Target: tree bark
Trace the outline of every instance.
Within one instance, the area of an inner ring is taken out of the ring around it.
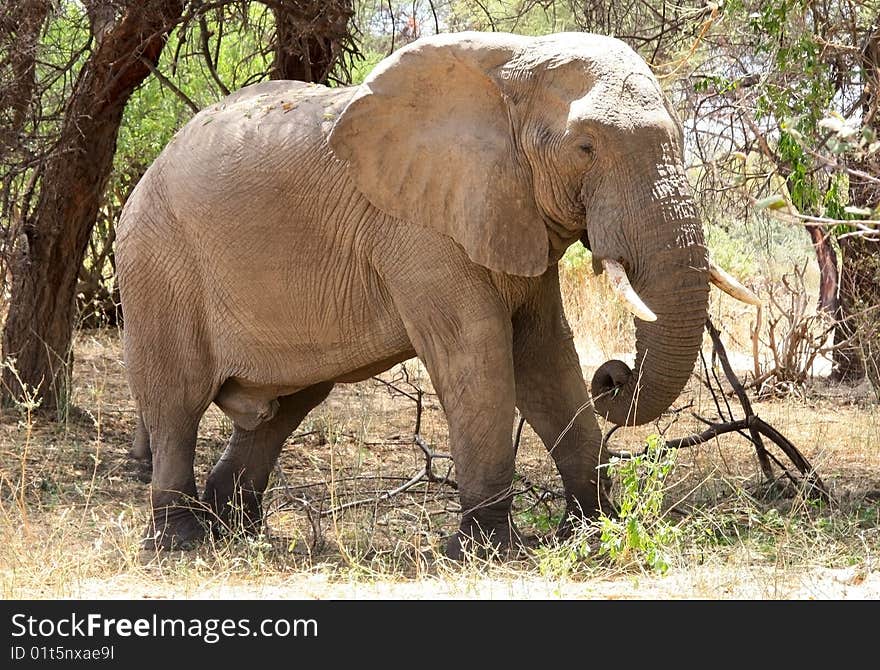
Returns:
[[[834,378],[855,381],[863,379],[867,375],[880,398],[880,289],[880,242],[862,237],[849,237],[841,240],[840,304],[842,317],[835,332],[835,340],[848,343],[835,353],[835,365]],[[880,137],[880,39],[880,26],[875,24],[865,43],[861,58],[864,71],[864,88],[862,102],[862,119]],[[880,189],[876,184],[853,176],[850,180],[850,200],[860,206],[874,209],[880,206]],[[880,175],[880,157],[875,153],[856,162],[851,166],[868,174]]]
[[[867,376],[880,397],[880,298],[880,242],[858,237],[842,239],[842,264],[840,293],[842,310],[846,317],[839,325],[841,337],[848,336],[848,345],[841,350],[846,357],[846,365],[839,373],[843,380],[858,381]],[[873,208],[880,205],[880,194],[874,193],[870,200],[858,200]],[[841,375],[849,373],[848,377]]]
[[[78,75],[66,109],[57,149],[43,167],[37,203],[25,220],[11,259],[12,283],[9,310],[3,334],[4,359],[13,363],[14,369],[4,368],[2,378],[3,400],[20,400],[25,389],[40,399],[42,408],[60,410],[67,408],[75,295],[78,273],[111,169],[124,108],[132,93],[150,73],[149,63],[156,65],[171,28],[183,13],[183,0],[148,0],[128,3],[117,14],[107,2],[86,3],[92,26],[92,51]]]
[[[349,22],[354,13],[351,0],[329,0],[325,2],[317,2],[313,0],[301,0],[273,6],[276,28],[275,57],[273,67],[270,75],[272,79],[288,79],[325,84],[329,83],[329,76],[342,51],[342,44],[350,38]]]
[[[820,272],[820,281],[818,303],[818,309],[836,318],[839,310],[838,283],[838,266],[837,255],[831,243],[830,236],[819,226],[807,226],[807,231],[810,235]]]
[[[850,261],[842,262],[838,269],[838,258],[829,236],[822,228],[815,226],[806,226],[807,231],[810,235],[818,264],[820,275],[818,310],[823,311],[834,319],[832,366],[830,377],[831,381],[839,382],[854,383],[864,378],[864,368],[855,336],[855,327],[848,315],[853,314],[854,305],[846,291],[842,289],[841,283],[851,283],[852,279],[849,275],[852,269]],[[845,250],[846,239],[841,242],[842,256],[847,257]]]
[[[10,3],[0,16],[0,81],[4,82],[0,92],[0,165],[8,153],[18,146],[18,136],[25,124],[28,108],[32,101],[35,85],[35,62],[39,35],[50,8],[50,0],[23,0],[18,3]]]

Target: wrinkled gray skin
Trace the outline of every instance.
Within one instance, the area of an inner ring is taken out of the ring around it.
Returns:
[[[651,324],[637,320],[636,376],[620,361],[605,363],[592,380],[596,411],[618,424],[652,421],[675,400],[692,371],[706,314],[708,289],[706,248],[682,166],[680,132],[647,65],[621,41],[577,32],[533,38],[504,34],[462,33],[419,39],[383,61],[361,87],[332,88],[278,80],[248,87],[198,114],[179,132],[141,180],[122,214],[116,252],[125,323],[124,351],[131,389],[143,416],[134,451],[152,457],[152,519],[147,539],[161,547],[184,546],[203,537],[193,466],[198,420],[213,401],[234,421],[229,446],[207,480],[202,500],[223,521],[234,503],[244,508],[245,524],[259,525],[261,496],[284,440],[337,383],[361,381],[415,355],[425,363],[446,414],[463,509],[461,525],[446,550],[457,557],[467,539],[484,536],[503,546],[516,536],[509,520],[514,459],[510,435],[516,406],[552,452],[567,494],[569,516],[594,514],[601,502],[596,480],[600,433],[562,307],[556,263],[569,245],[582,238],[596,257],[622,261],[632,285],[659,318]]]

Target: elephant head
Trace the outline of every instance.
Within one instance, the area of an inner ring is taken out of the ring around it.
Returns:
[[[625,44],[611,37],[580,33],[566,33],[534,38],[507,34],[459,33],[420,39],[385,59],[364,82],[332,127],[328,142],[337,157],[347,162],[352,179],[373,205],[392,216],[451,235],[473,261],[497,272],[526,276],[542,275],[579,238],[591,248],[596,269],[605,267],[636,313],[637,340],[634,371],[621,361],[608,361],[596,371],[591,386],[597,411],[614,423],[632,425],[653,420],[676,399],[689,377],[700,346],[707,312],[708,284],[712,274],[698,213],[683,170],[681,130],[647,64]]]

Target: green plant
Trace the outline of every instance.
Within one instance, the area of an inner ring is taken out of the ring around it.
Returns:
[[[617,480],[617,514],[614,518],[603,513],[599,518],[600,538],[599,555],[606,555],[618,564],[633,561],[663,573],[670,567],[668,551],[678,537],[680,531],[664,517],[663,502],[666,482],[675,465],[675,450],[665,450],[665,443],[659,435],[653,435],[648,438],[645,452],[635,457],[624,459],[613,457],[607,465],[609,477]]]
[[[680,537],[680,529],[665,518],[663,502],[667,481],[675,465],[675,450],[665,450],[665,443],[659,435],[650,435],[645,453],[629,458],[612,457],[606,465],[609,477],[613,480],[616,515],[602,513],[595,522],[585,521],[576,526],[570,538],[561,544],[540,549],[537,553],[539,571],[546,576],[568,576],[592,555],[607,556],[617,567],[628,567],[634,564],[664,573],[669,569],[669,553]]]
[[[521,512],[516,515],[516,521],[520,526],[530,528],[542,533],[550,533],[557,527],[562,520],[563,516],[562,512],[557,510],[543,509],[534,506]]]
[[[760,242],[750,239],[749,230],[742,226],[738,227],[729,222],[725,225],[708,220],[704,225],[707,245],[715,262],[729,271],[742,280],[754,277],[759,273],[754,253],[744,253],[744,249],[752,249],[759,246]]]
[[[582,268],[589,268],[591,262],[592,256],[589,250],[581,244],[575,243],[567,248],[562,258],[561,262],[565,270],[578,270]]]

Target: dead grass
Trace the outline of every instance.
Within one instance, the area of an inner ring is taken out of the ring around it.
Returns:
[[[555,546],[549,538],[561,507],[558,478],[542,444],[526,426],[518,455],[516,517],[522,530],[546,541],[543,547],[517,559],[452,564],[440,555],[444,540],[455,528],[459,508],[455,491],[439,483],[420,484],[388,501],[375,500],[423,468],[423,454],[411,443],[415,405],[374,381],[338,387],[289,440],[266,499],[268,533],[256,538],[233,537],[192,551],[150,555],[138,549],[147,514],[145,474],[126,456],[135,422],[115,332],[82,332],[77,339],[74,404],[81,410],[61,426],[10,409],[0,420],[0,595],[4,598],[281,597],[320,598],[880,598],[880,416],[866,389],[835,388],[818,378],[803,398],[756,402],[756,411],[788,436],[817,469],[835,497],[831,505],[818,505],[801,495],[779,496],[762,484],[753,448],[736,434],[679,453],[665,496],[664,520],[676,526],[678,540],[669,547],[670,569],[661,575],[638,561],[615,561],[596,553],[571,562],[571,545]],[[564,288],[587,379],[602,360],[629,350],[632,336],[628,318],[605,295],[600,279],[567,274]],[[213,408],[201,424],[196,466],[200,484],[221,451],[231,424]],[[684,411],[655,425],[621,431],[615,437],[616,448],[637,448],[652,431],[681,437],[700,425]],[[448,452],[446,428],[437,399],[428,395],[422,433],[437,452]],[[748,313],[725,312],[726,341],[748,361]],[[712,414],[711,399],[695,380],[678,405],[693,401],[693,412]],[[409,363],[414,380],[431,390],[420,366]],[[583,281],[594,282],[594,290],[573,290]],[[713,294],[713,310],[729,309]],[[333,512],[354,500],[366,503]],[[441,475],[449,461],[434,463]]]

